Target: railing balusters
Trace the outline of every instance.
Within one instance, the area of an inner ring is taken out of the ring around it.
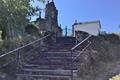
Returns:
[[[73,54],[73,50],[71,50],[71,69],[72,67],[71,72],[71,80],[73,80],[73,58],[72,60]]]

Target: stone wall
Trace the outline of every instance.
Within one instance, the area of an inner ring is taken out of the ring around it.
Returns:
[[[96,37],[92,37],[91,40],[92,43],[87,49],[80,57],[81,61],[80,66],[78,66],[78,71],[79,69],[78,75],[81,77],[85,76],[83,77],[86,78],[88,76],[93,77],[91,76],[95,76],[97,72],[98,72],[101,67],[100,68],[100,63],[103,62],[107,64],[109,62],[116,61],[120,60],[120,38],[119,40],[118,36],[114,35],[113,37],[113,34],[108,35],[110,36],[107,35],[103,36],[104,35]],[[94,80],[92,79],[81,79],[84,80]]]

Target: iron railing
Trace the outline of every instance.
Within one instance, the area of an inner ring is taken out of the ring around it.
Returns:
[[[72,48],[71,48],[70,52],[71,50],[71,67],[75,66],[74,65],[74,61],[79,58],[82,53],[90,46],[91,42],[88,42],[88,43],[85,47],[80,50],[82,51],[79,51],[77,55],[74,57],[73,56],[73,52],[76,53],[74,51],[86,41],[91,37],[93,36],[91,35],[90,35],[87,37],[79,43]],[[72,71],[73,67],[71,70],[71,80],[73,80],[73,69]]]
[[[46,50],[46,44],[45,44],[48,39],[50,35],[48,35],[39,39],[29,43],[21,47],[14,49],[14,50],[4,54],[0,56],[0,68],[1,68],[5,67],[9,65],[13,65],[17,67],[16,68],[18,71],[20,67],[21,69],[22,65],[23,65],[27,62],[29,61],[38,55],[39,55],[40,52]]]

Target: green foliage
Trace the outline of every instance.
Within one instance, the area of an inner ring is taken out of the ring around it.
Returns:
[[[36,10],[30,3],[30,1],[36,1],[34,0],[0,0],[0,25],[3,30],[6,30],[5,33],[6,31],[6,35],[9,37],[12,37],[20,35],[23,33],[24,33],[24,28],[29,22],[29,18],[27,17],[34,15],[34,14]],[[40,0],[38,1],[44,2],[44,0]],[[11,34],[8,33],[12,32],[11,33]]]
[[[0,24],[2,29],[7,31],[5,32],[8,34],[5,34],[9,37],[10,37],[14,38],[12,37],[16,35],[17,37],[19,33],[17,33],[21,30],[21,32],[22,32],[21,28],[22,30],[23,28],[28,22],[27,18],[26,18],[29,12],[29,7],[30,9],[29,4],[29,0],[1,0],[0,3]]]
[[[9,47],[13,46],[13,47],[19,44],[20,44],[18,40],[19,39],[21,38],[23,39],[25,38],[22,38],[25,34],[24,30],[25,26],[29,23],[29,18],[27,17],[34,15],[36,9],[29,3],[32,1],[36,1],[34,0],[0,0],[0,30],[2,30],[3,31],[2,36],[3,40],[4,38],[5,40],[4,46],[8,48]],[[44,2],[44,0],[40,0],[38,1]],[[24,40],[22,40],[23,42],[24,44]]]
[[[1,16],[0,15],[1,19],[0,21],[2,21],[0,22],[3,27],[5,24],[1,23],[2,22],[12,22],[9,24],[15,25],[19,25],[17,24],[22,25],[23,25],[23,22],[25,25],[26,21],[26,17],[29,11],[29,0],[2,0],[0,1],[1,7],[0,6],[1,10],[0,8],[1,12],[0,14]]]

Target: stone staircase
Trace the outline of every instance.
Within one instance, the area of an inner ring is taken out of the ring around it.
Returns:
[[[72,80],[75,75],[76,77],[77,70],[77,66],[79,62],[79,59],[75,60],[74,64],[72,61],[75,56],[76,58],[77,53],[75,52],[73,52],[71,53],[70,49],[76,45],[75,41],[76,42],[74,37],[59,37],[61,38],[57,38],[56,43],[51,44],[51,46],[49,46],[49,50],[48,51],[44,51],[39,54],[40,55],[30,61],[26,64],[18,71],[16,75],[17,75],[17,80],[54,80],[61,79],[59,80],[63,79]]]

